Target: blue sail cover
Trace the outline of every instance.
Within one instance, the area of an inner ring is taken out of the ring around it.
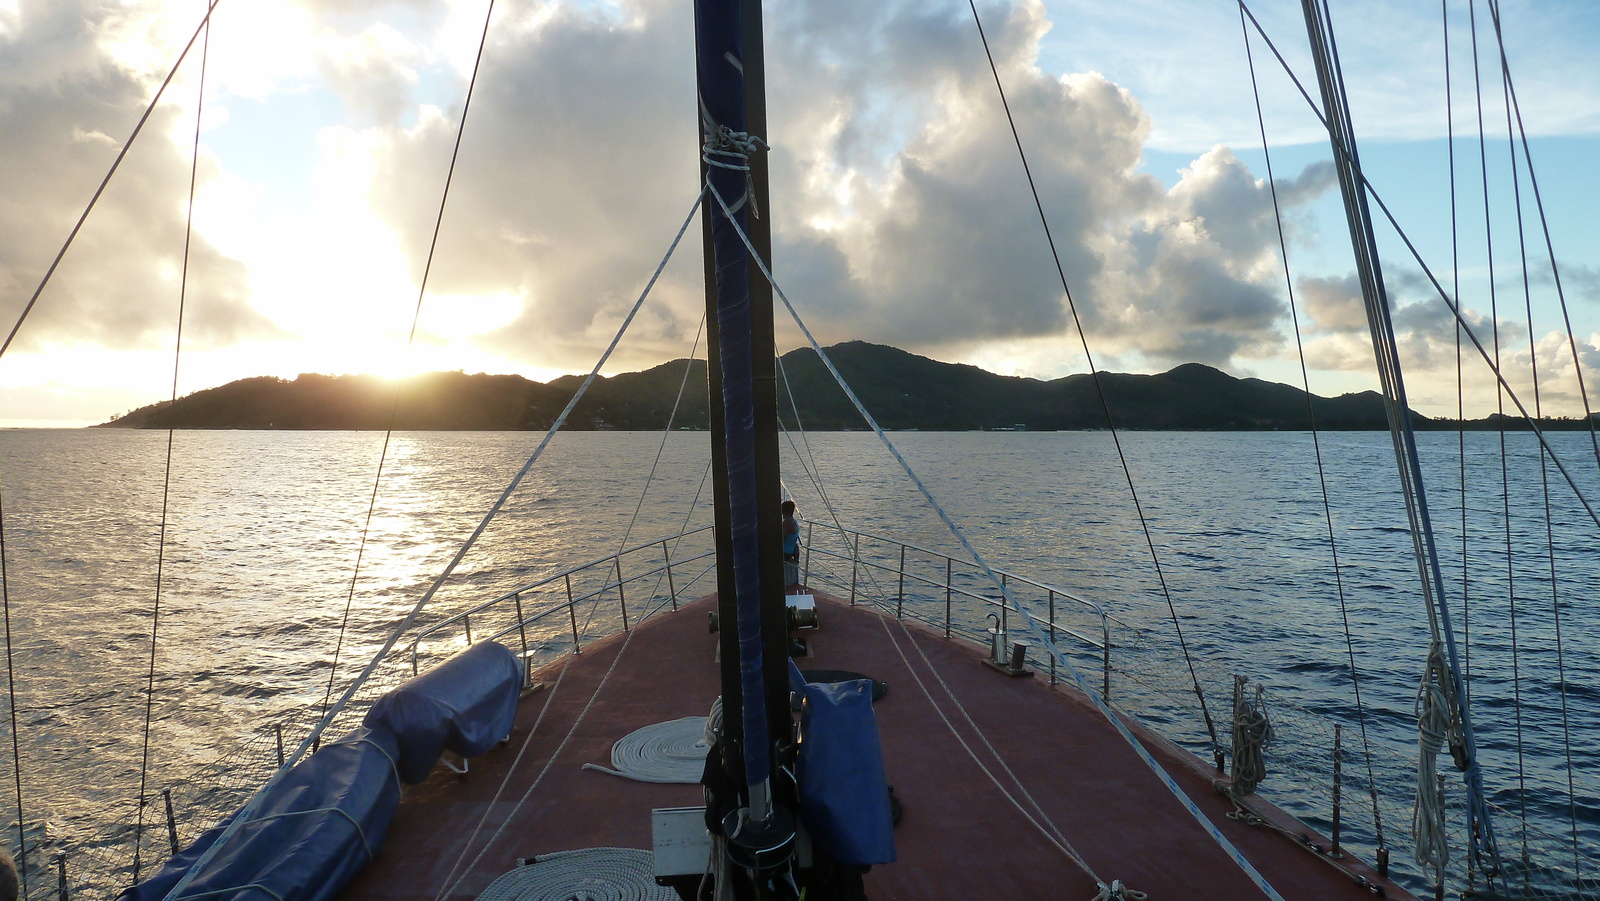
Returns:
[[[399,744],[398,771],[407,784],[424,782],[443,751],[448,750],[467,758],[483,754],[511,733],[522,682],[521,666],[514,652],[493,641],[483,641],[468,648],[437,667],[409,681],[380,698],[368,711],[363,724],[374,729],[382,725],[393,733]]]
[[[796,770],[801,818],[816,845],[838,862],[857,865],[887,864],[896,860],[891,809],[881,747],[872,705],[870,680],[862,679],[836,683],[809,683],[805,685],[801,741]]]
[[[183,890],[181,898],[276,899],[283,901],[324,901],[332,898],[373,859],[382,844],[399,799],[400,785],[395,764],[397,752],[394,736],[383,729],[361,729],[323,747],[293,768],[267,793],[249,819]],[[121,893],[119,901],[157,901],[164,898],[237,816],[237,812],[172,858],[151,878]]]
[[[733,210],[733,220],[725,216],[718,201],[707,195],[703,214],[709,217],[717,296],[717,337],[722,377],[724,442],[728,485],[730,546],[735,587],[740,685],[739,716],[746,784],[754,786],[767,780],[772,771],[763,680],[755,419],[749,256],[740,232],[746,232],[751,209],[747,172],[724,165],[732,158],[726,154],[706,157],[708,183]],[[702,136],[710,146],[717,147],[720,127],[739,134],[747,130],[739,0],[696,0],[697,85],[702,113]]]

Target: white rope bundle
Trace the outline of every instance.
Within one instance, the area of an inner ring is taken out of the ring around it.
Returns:
[[[1451,686],[1441,644],[1436,639],[1430,645],[1425,672],[1420,684],[1415,709],[1419,733],[1418,780],[1412,822],[1416,844],[1414,860],[1442,875],[1449,859],[1448,835],[1446,831],[1444,793],[1437,776],[1437,757],[1452,726]]]
[[[679,901],[677,891],[656,884],[653,875],[653,856],[651,852],[634,849],[603,847],[559,852],[539,856],[530,862],[500,876],[478,896],[478,901]]]
[[[709,746],[705,738],[707,717],[693,716],[647,726],[628,734],[614,744],[611,756],[612,768],[585,763],[583,769],[593,769],[638,781],[661,783],[695,784],[700,783]]]
[[[1119,880],[1113,880],[1112,884],[1097,883],[1098,892],[1091,901],[1146,901],[1148,894],[1144,892],[1131,889],[1126,886]]]

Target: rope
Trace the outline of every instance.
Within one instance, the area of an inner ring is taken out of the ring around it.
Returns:
[[[771,149],[764,140],[747,132],[733,130],[726,125],[715,123],[702,102],[701,110],[705,131],[709,135],[702,148],[702,161],[709,166],[732,171],[745,173],[745,192],[730,208],[737,212],[749,202],[753,216],[760,217],[749,159],[750,154]]]
[[[147,799],[151,739],[157,665],[158,635],[169,512],[170,492],[175,429],[168,427],[166,437],[161,508],[156,565],[149,664],[146,682],[144,720],[142,729],[140,773],[134,836],[133,879],[137,883],[141,869],[142,840]],[[194,132],[191,155],[191,170],[186,210],[185,229],[174,345],[170,398],[174,404],[178,396],[182,344],[192,243],[194,203],[209,51],[209,8],[201,29],[204,35],[198,81]]]
[[[1121,442],[1109,402],[1087,340],[1086,332],[1071,293],[1046,215],[1014,120],[974,0],[968,1],[1019,156],[1075,327],[1078,332],[1090,375],[1106,419],[1107,427],[1117,453],[1135,510],[1138,516],[1154,570],[1191,677],[1191,681],[1212,746],[1213,756],[1218,770],[1223,768],[1223,757],[1213,720],[1193,662],[1150,530]]]
[[[880,622],[905,667],[947,729],[973,762],[1029,823],[1039,830],[1046,840],[1068,857],[1098,884],[1102,884],[1100,878],[1048,817],[973,721],[958,698],[954,695],[902,622],[908,642],[917,649],[927,667],[945,690],[946,694],[1015,785],[1020,793],[1039,814],[1037,818],[1025,808],[1014,793],[1006,787],[987,765],[983,762],[944,712],[943,706],[933,696],[920,675],[912,666],[899,641],[890,628],[887,616],[879,616]]]
[[[1149,897],[1147,893],[1126,888],[1120,880],[1115,880],[1109,885],[1102,883],[1097,886],[1099,890],[1091,901],[1132,901],[1144,901]]]
[[[709,728],[708,716],[692,716],[641,727],[614,743],[611,754],[611,768],[591,763],[584,764],[582,769],[595,770],[638,781],[668,784],[698,784],[701,780],[709,747],[706,737]]]
[[[794,417],[795,431],[799,432],[802,445],[796,446],[792,431],[784,427],[784,433],[803,471],[812,485],[834,525],[842,547],[848,555],[854,557],[854,549],[850,547],[842,522],[823,484],[814,453],[809,443],[808,433],[803,426],[793,388],[781,355],[776,358],[777,370]],[[880,594],[884,594],[877,582],[876,573],[869,567],[866,573]]]
[[[206,13],[153,97],[66,239],[0,347],[0,358],[7,351],[67,252],[148,120],[196,41],[207,28],[215,9],[222,0],[211,0]]]
[[[1268,184],[1273,204],[1275,225],[1283,267],[1306,403],[1330,553],[1332,573],[1336,588],[1364,755],[1378,847],[1386,847],[1382,817],[1379,806],[1359,671],[1355,657],[1346,596],[1344,588],[1319,430],[1309,382],[1309,375],[1278,195],[1259,93],[1258,83],[1244,7],[1240,0],[1240,18],[1266,167]],[[1459,365],[1459,334],[1458,330],[1458,361]],[[1236,736],[1235,755],[1238,746]]]
[[[1369,198],[1375,203],[1406,248],[1411,257],[1453,316],[1486,364],[1493,366],[1489,351],[1471,326],[1461,308],[1447,291],[1375,187],[1360,171],[1355,176]],[[1600,514],[1580,488],[1575,478],[1551,445],[1545,432],[1498,368],[1492,368],[1491,373],[1528,423],[1529,428],[1561,473],[1565,482],[1589,519],[1600,529]],[[1321,123],[1326,127],[1327,121],[1278,49],[1246,6],[1252,26],[1265,42]],[[1343,158],[1345,150],[1335,147],[1336,161]]]
[[[554,762],[562,753],[593,706],[630,644],[636,632],[630,631],[625,634],[616,656],[568,731],[536,777],[470,863],[462,870],[461,863],[467,849],[489,814],[498,805],[499,791],[494,802],[486,807],[478,825],[463,847],[462,852],[445,881],[450,884],[436,896],[436,901],[440,901],[454,893],[503,833],[549,771]],[[512,764],[507,770],[507,778],[502,783],[501,790],[508,783],[510,774],[515,771],[538,726],[537,721]],[[569,655],[562,671],[563,678],[575,655]],[[541,712],[540,723],[551,704],[548,700]],[[458,872],[462,874],[453,882],[449,882]]]
[[[1254,686],[1255,694],[1253,700],[1244,693],[1244,677],[1236,676],[1236,692],[1233,716],[1233,775],[1229,794],[1236,799],[1252,794],[1267,774],[1264,753],[1266,746],[1273,740],[1273,730],[1266,708],[1263,686],[1258,683]]]
[[[978,757],[949,719],[910,663],[894,634],[889,629],[886,608],[882,623],[894,647],[926,698],[954,737],[973,761],[1030,823],[1040,830],[1046,839],[1082,868],[1104,892],[1108,888],[1067,839],[990,742],[902,621],[901,627],[908,641],[916,650],[931,674],[937,679],[947,696],[1038,816],[1029,813]],[[795,446],[792,433],[786,432],[805,473],[818,494],[841,539],[846,533],[822,483],[786,370],[780,356],[777,360],[778,372],[787,394],[804,451]],[[886,596],[874,570],[868,567],[867,574],[879,597]],[[1136,893],[1129,895],[1101,895],[1096,897],[1126,897],[1135,901],[1144,895]],[[1120,881],[1113,881],[1112,886],[1121,886]],[[721,712],[714,707],[713,717]]]
[[[442,229],[442,221],[459,155],[476,82],[485,50],[495,0],[489,0],[473,68],[469,81],[433,228],[406,344],[403,353],[409,353],[414,345],[432,266]],[[401,393],[406,381],[398,379],[393,386],[387,425],[345,605],[321,712],[326,713],[332,696],[336,675],[359,577],[393,433]]]
[[[556,748],[546,760],[544,766],[463,872],[461,865],[472,842],[481,830],[491,812],[497,809],[499,800],[521,761],[553,701],[554,696],[576,656],[576,652],[567,656],[557,680],[539,716],[502,779],[490,804],[485,806],[473,831],[462,845],[462,849],[444,882],[449,884],[435,898],[440,901],[454,893],[461,883],[477,866],[484,856],[513,821],[518,813],[570,742],[594,705],[630,646],[636,631],[625,631],[621,646],[588,700]],[[598,594],[584,620],[581,634],[586,635],[601,599]],[[719,705],[712,712],[720,713]],[[461,876],[450,882],[461,871]]]
[[[568,654],[549,696],[534,725],[520,747],[516,757],[507,769],[497,789],[493,802],[485,808],[472,832],[463,844],[461,853],[453,865],[451,872],[445,877],[445,882],[449,882],[459,868],[468,848],[481,830],[491,811],[505,790],[512,776],[516,771],[533,737],[537,732],[556,692],[560,687],[576,653]],[[556,751],[546,763],[545,769],[524,794],[512,811],[513,816],[531,794],[535,786],[540,782],[551,763],[569,741],[611,674],[631,640],[631,632],[619,650],[618,655],[613,661],[605,676],[597,686],[590,700],[558,747]],[[626,548],[627,540],[626,535],[630,533],[642,507],[644,497],[647,493],[666,443],[666,435],[657,450],[657,455],[643,489],[640,498],[625,534],[622,544]],[[698,210],[699,202],[697,197],[696,204],[689,217],[680,228],[666,257],[657,268],[651,280],[651,285],[659,275],[681,239],[689,223]],[[671,425],[674,421],[687,384],[690,366],[686,366],[684,377],[680,384],[679,392],[669,419],[666,434],[671,434]],[[474,866],[504,830],[511,819],[509,815],[489,838],[474,860]],[[681,544],[681,533],[686,530],[695,508],[698,504],[700,493],[704,489],[705,476],[703,476],[694,501],[690,506],[681,529],[679,540]],[[596,596],[595,600],[586,616],[581,633],[586,635],[600,602],[600,597]],[[689,360],[692,365],[704,327],[704,317],[692,344]],[[641,622],[661,608],[665,604],[657,606],[655,610],[647,611]],[[561,419],[564,420],[567,412],[576,404],[574,400],[563,413]],[[658,577],[654,593],[659,593],[660,583],[664,577]],[[713,709],[715,715],[720,717],[720,705]],[[669,598],[676,610],[676,597]],[[619,592],[621,582],[619,572]],[[640,305],[644,298],[640,297]],[[555,427],[559,428],[559,420]],[[708,463],[707,474],[710,468]],[[650,290],[647,286],[646,293]]]
[[[1514,699],[1514,726],[1517,739],[1517,775],[1523,857],[1527,857],[1526,784],[1522,739],[1523,731],[1520,686],[1520,656],[1517,652],[1518,620],[1515,571],[1509,485],[1509,469],[1504,410],[1504,389],[1497,384],[1497,428],[1501,482],[1502,518],[1512,660],[1512,684]],[[1483,197],[1485,203],[1483,220],[1487,253],[1493,348],[1493,367],[1499,372],[1501,363],[1501,338],[1498,311],[1498,293],[1495,286],[1494,243],[1490,215],[1485,128],[1483,116],[1484,106],[1477,48],[1475,3],[1468,3],[1473,49],[1473,63]],[[1511,158],[1513,185],[1517,182],[1514,146]],[[1510,112],[1507,104],[1508,129]],[[1528,326],[1531,334],[1531,317]]]
[[[655,884],[653,873],[653,854],[644,850],[607,847],[551,853],[520,861],[518,868],[502,875],[477,896],[480,901],[678,901],[676,890]]]
[[[491,506],[473,532],[404,618],[400,621],[357,678],[346,688],[339,701],[329,710],[247,806],[247,814],[266,791],[278,783],[289,769],[296,765],[331,722],[346,706],[456,569],[530,471],[607,362],[650,293],[681,240],[699,206],[699,194],[668,250],[606,349],[528,459]],[[225,830],[166,896],[173,899],[237,830],[243,814]]]
[[[1595,422],[1576,345],[1575,335],[1555,253],[1547,216],[1545,212],[1518,99],[1505,50],[1498,0],[1492,0],[1488,6],[1495,32],[1502,74],[1510,100],[1510,110],[1514,113],[1528,176],[1541,226],[1552,277],[1562,313],[1569,348],[1573,360],[1579,395],[1582,400],[1592,448],[1597,464],[1600,465],[1600,429]]]
[[[1428,612],[1431,636],[1445,642],[1453,685],[1451,701],[1465,703],[1460,684],[1459,655],[1429,512],[1420,458],[1403,378],[1397,339],[1382,276],[1377,241],[1367,198],[1375,196],[1361,171],[1356,142],[1327,0],[1306,0],[1306,22],[1325,106],[1330,145],[1335,151],[1339,180],[1385,401],[1400,482],[1404,494],[1419,579]],[[1474,858],[1491,878],[1500,867],[1470,720],[1465,709],[1457,709],[1462,723],[1462,740],[1457,760],[1468,788],[1467,816]],[[1505,379],[1496,366],[1497,381],[1504,386]],[[1447,300],[1460,321],[1459,310]],[[1435,278],[1435,287],[1445,294]]]
[[[1453,135],[1453,108],[1448,16],[1448,0],[1441,0],[1445,76],[1447,135],[1453,136],[1447,143],[1451,205],[1452,291],[1454,296],[1460,297],[1459,221],[1457,199],[1457,187]],[[1461,522],[1461,560],[1466,561],[1469,552],[1468,507],[1464,398],[1464,368],[1461,324],[1455,326],[1457,406],[1458,470]],[[1470,581],[1468,567],[1462,566],[1463,669],[1463,699],[1471,703],[1471,658]]]
[[[1444,796],[1437,769],[1437,756],[1447,737],[1457,725],[1451,713],[1456,709],[1451,697],[1453,682],[1450,678],[1441,643],[1436,639],[1430,644],[1425,673],[1420,683],[1415,708],[1419,737],[1417,792],[1412,821],[1413,832],[1416,844],[1415,859],[1422,866],[1432,868],[1436,874],[1436,883],[1442,884],[1449,859],[1449,847],[1445,821]]]
[[[1078,688],[1095,706],[1197,822],[1244,872],[1253,884],[1274,901],[1282,901],[1282,897],[1206,816],[1136,738],[1106,700],[1093,690],[1077,667],[1051,642],[1029,607],[1013,595],[932,494],[847,383],[774,278],[766,262],[755,250],[750,238],[734,221],[735,228],[762,273],[805,337],[846,395],[930,506],[1004,600],[1021,614],[1041,647],[1048,648],[1060,667],[1071,675]],[[713,185],[708,187],[711,195],[726,212],[727,204]]]
[[[3,611],[8,703],[17,805],[17,826],[18,842],[16,855],[23,898],[28,896],[28,869],[26,849],[26,819],[24,813],[22,771],[20,752],[14,661],[13,657],[14,649],[9,598],[8,568],[6,556],[3,505],[0,503],[0,607]]]
[[[660,463],[684,396],[692,367],[706,323],[706,316],[703,314],[691,347],[677,394],[654,458],[638,501],[620,542],[619,553],[626,547]],[[694,508],[690,506],[691,515]]]
[[[1542,418],[1542,405],[1528,265],[1528,251],[1514,129],[1506,68],[1501,66],[1502,98],[1504,104],[1522,280],[1530,357],[1530,369],[1535,417]],[[1520,648],[1516,640],[1517,629],[1515,596],[1511,593],[1512,615],[1511,626],[1514,700],[1516,709],[1517,767],[1519,790],[1518,805],[1522,834],[1523,860],[1529,859],[1525,756],[1520,677]],[[1553,528],[1549,503],[1547,462],[1541,449],[1540,461],[1544,492],[1544,513],[1552,596],[1559,608],[1559,593],[1555,562]],[[1491,0],[1490,9],[1497,5]]]

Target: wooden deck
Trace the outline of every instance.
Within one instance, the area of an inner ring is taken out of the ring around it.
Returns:
[[[1102,881],[1117,879],[1155,899],[1243,899],[1264,897],[1091,705],[1073,692],[1038,678],[1013,679],[982,665],[972,644],[819,596],[821,624],[803,668],[851,669],[890,683],[889,694],[875,705],[888,775],[906,810],[896,832],[898,863],[875,867],[865,878],[871,899],[1092,898],[1095,882],[1022,815],[1007,794],[1033,810],[994,752]],[[611,743],[640,726],[707,712],[718,691],[714,636],[706,629],[710,598],[640,623],[632,632],[584,646],[583,654],[545,669],[546,689],[524,699],[510,744],[474,760],[465,779],[439,768],[427,783],[407,789],[380,857],[341,896],[349,901],[451,898],[472,898],[520,857],[599,845],[650,849],[650,810],[703,803],[699,786],[643,784],[581,767],[585,763],[609,764]],[[1285,899],[1353,899],[1373,897],[1350,878],[1280,834],[1226,819],[1231,805],[1211,788],[1209,770],[1192,756],[1148,735],[1144,740],[1184,789]],[[1381,882],[1389,898],[1411,897],[1393,883]],[[1376,873],[1347,861],[1376,882]]]

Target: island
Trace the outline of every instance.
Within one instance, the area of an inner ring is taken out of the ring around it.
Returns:
[[[945,363],[886,346],[855,341],[826,348],[827,354],[883,428],[897,430],[1072,430],[1116,428],[1140,430],[1305,430],[1313,427],[1325,430],[1379,430],[1388,428],[1382,397],[1371,391],[1331,397],[1309,396],[1299,388],[1253,378],[1236,378],[1210,366],[1191,362],[1155,375],[1100,372],[1046,380],[998,375],[970,365]],[[247,378],[132,411],[100,426],[117,428],[411,430],[548,430],[583,382],[583,376],[565,376],[543,383],[516,376],[456,372],[435,372],[397,381],[362,375]],[[598,378],[568,418],[564,428],[579,430],[706,429],[708,422],[705,362],[678,359],[640,372]],[[778,396],[781,425],[819,431],[864,429],[868,427],[812,349],[803,347],[780,357]],[[1417,428],[1456,428],[1456,420],[1436,420],[1412,414]],[[1474,429],[1497,427],[1494,417],[1467,424]],[[1580,427],[1582,420],[1553,420],[1550,427]],[[1507,419],[1506,427],[1526,427],[1525,421]]]

